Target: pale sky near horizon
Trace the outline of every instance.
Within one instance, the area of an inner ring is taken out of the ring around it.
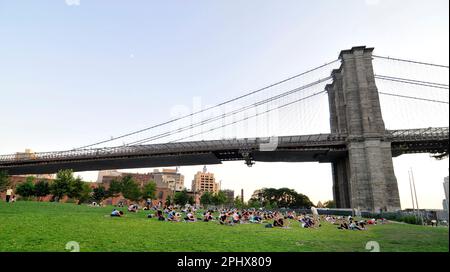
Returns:
[[[360,45],[374,46],[376,55],[404,58],[449,65],[449,1],[445,0],[352,0],[334,1],[330,0],[308,1],[289,0],[207,1],[114,1],[86,0],[10,1],[0,0],[0,154],[8,154],[30,148],[36,151],[67,150],[169,120],[180,107],[191,111],[230,99],[335,59],[341,50]],[[243,187],[247,200],[254,190],[264,187],[289,187],[307,195],[315,202],[332,199],[331,165],[315,163],[258,163],[249,169],[242,161],[207,166],[222,182],[222,188],[235,190],[238,195]],[[402,208],[411,208],[408,174],[409,167],[414,171],[420,207],[441,209],[444,196],[443,180],[448,174],[448,159],[437,161],[424,154],[402,156],[394,159],[395,172],[398,179]],[[409,103],[412,112],[403,109],[403,101],[382,98],[383,114],[387,128],[411,128],[431,126],[448,126],[448,105]],[[289,118],[279,123],[286,129],[283,133],[327,132],[328,126],[326,97],[319,97],[304,110],[292,111],[296,124]],[[420,68],[405,66],[409,75],[427,75],[434,80],[448,84],[448,77]],[[204,167],[180,167],[189,188],[194,174]],[[79,173],[86,180],[96,181],[97,172]],[[428,97],[448,101],[448,90]],[[379,84],[379,90],[396,89],[395,85]],[[152,169],[134,169],[130,172],[146,172]],[[396,67],[398,73],[405,71],[401,66]]]

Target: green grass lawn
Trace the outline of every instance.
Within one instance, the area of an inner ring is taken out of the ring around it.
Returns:
[[[79,242],[81,252],[90,251],[108,252],[113,251],[129,252],[142,251],[223,252],[262,252],[343,251],[349,252],[358,251],[364,252],[366,243],[370,241],[377,241],[382,252],[390,251],[449,252],[449,237],[448,228],[441,227],[436,228],[393,223],[383,225],[371,226],[365,231],[338,230],[335,226],[325,222],[320,229],[302,229],[297,222],[292,221],[289,229],[266,228],[261,224],[249,224],[230,226],[223,226],[215,222],[177,223],[159,222],[155,219],[147,219],[144,211],[134,214],[126,213],[124,218],[112,218],[108,215],[113,208],[94,208],[69,204],[28,202],[9,203],[0,202],[0,251],[12,252],[23,251],[66,251],[65,246],[70,241]]]

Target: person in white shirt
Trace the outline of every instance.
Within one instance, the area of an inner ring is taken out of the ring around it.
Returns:
[[[13,191],[10,187],[8,190],[7,188],[6,195],[6,202],[10,202],[10,199],[12,195]]]

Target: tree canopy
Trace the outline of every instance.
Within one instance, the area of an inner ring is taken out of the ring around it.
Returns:
[[[0,171],[0,192],[6,191],[10,185],[10,179],[6,171]]]
[[[258,196],[258,199],[253,198],[248,202],[254,206],[260,205],[269,208],[279,207],[280,208],[308,208],[314,205],[307,196],[296,192],[295,190],[287,188],[282,188],[278,189],[272,188],[263,188]]]

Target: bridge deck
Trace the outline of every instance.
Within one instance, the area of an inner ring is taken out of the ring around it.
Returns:
[[[329,134],[309,135],[286,136],[271,138],[253,138],[184,142],[133,146],[125,146],[106,148],[36,153],[26,154],[22,153],[0,156],[0,170],[6,170],[10,175],[54,173],[61,169],[72,169],[76,171],[86,171],[116,169],[145,168],[172,166],[219,164],[223,161],[231,161],[240,160],[270,162],[331,162],[347,154],[347,135]],[[446,128],[436,128],[401,130],[387,130],[385,140],[391,142],[393,156],[409,153],[439,153],[448,152],[449,130],[447,126]]]

